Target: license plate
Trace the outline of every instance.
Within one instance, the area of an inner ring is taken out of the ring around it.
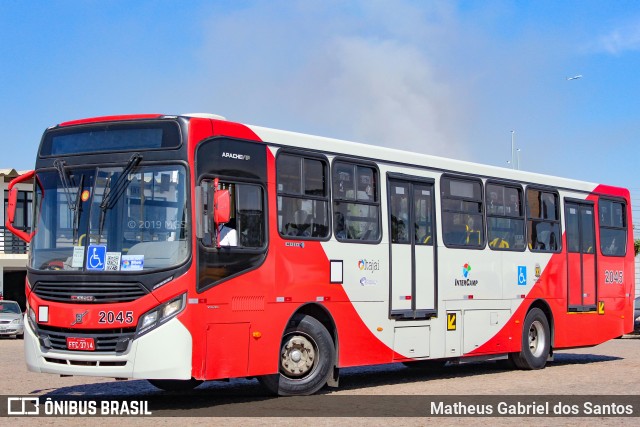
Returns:
[[[93,338],[88,338],[66,337],[67,348],[70,350],[91,351],[95,351],[95,344]]]

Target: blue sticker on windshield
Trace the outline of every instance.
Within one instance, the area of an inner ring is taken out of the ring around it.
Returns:
[[[121,271],[139,271],[143,270],[144,264],[144,255],[123,255],[122,260]]]
[[[88,250],[86,262],[86,269],[90,271],[105,271],[106,245],[89,245]]]

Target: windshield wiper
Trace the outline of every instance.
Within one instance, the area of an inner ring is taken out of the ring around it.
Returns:
[[[100,243],[102,233],[105,219],[106,215],[107,205],[106,200],[108,203],[108,196],[111,190],[111,176],[109,176],[106,182],[102,201],[100,205],[99,229],[98,230],[97,243]]]
[[[100,204],[100,209],[99,226],[97,239],[99,244],[101,239],[107,209],[108,210],[113,208],[132,180],[129,176],[142,160],[142,156],[138,153],[134,153],[123,170],[121,174],[112,186],[111,182],[112,180],[110,175],[107,179],[102,200]]]
[[[80,216],[82,210],[81,199],[81,194],[83,187],[84,179],[84,175],[81,175],[80,182],[76,194],[76,198],[72,202],[71,193],[71,179],[65,166],[65,162],[59,158],[54,161],[54,166],[58,172],[67,201],[69,210],[73,212],[73,221],[72,226],[73,230],[73,240],[72,245],[75,245],[77,240]]]
[[[75,246],[78,237],[78,233],[80,221],[80,218],[82,210],[82,205],[81,194],[83,190],[84,180],[84,175],[81,175],[80,181],[76,195],[75,203],[73,211],[74,211],[73,222],[73,240],[72,244]]]
[[[71,186],[70,177],[65,167],[65,162],[60,159],[56,159],[53,164],[57,171],[58,171],[59,177],[61,181],[63,189],[65,193],[69,208],[72,212],[75,208],[75,203],[71,199]]]

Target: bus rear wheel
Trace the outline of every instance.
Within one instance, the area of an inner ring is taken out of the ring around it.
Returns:
[[[524,321],[522,334],[521,351],[517,353],[510,353],[509,358],[516,367],[525,370],[530,370],[541,369],[545,367],[550,351],[550,329],[548,321],[543,311],[538,308],[533,308],[528,313]]]
[[[203,382],[202,380],[197,380],[193,378],[189,380],[170,380],[150,379],[146,380],[152,385],[162,390],[167,391],[185,391],[192,390]]]
[[[308,315],[295,315],[285,332],[281,344],[279,355],[279,374],[260,376],[259,381],[272,393],[282,396],[309,395],[314,393],[321,389],[327,382],[331,373],[335,359],[335,347],[331,336],[325,327],[316,319]]]

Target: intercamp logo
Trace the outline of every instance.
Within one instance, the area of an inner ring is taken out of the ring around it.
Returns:
[[[471,266],[469,263],[465,263],[462,268],[462,274],[464,278],[465,279],[454,279],[455,283],[455,286],[477,286],[478,284],[478,280],[476,279],[472,279],[470,278]]]
[[[467,263],[465,263],[462,269],[462,273],[465,278],[468,278],[469,274],[471,270],[471,266]]]

